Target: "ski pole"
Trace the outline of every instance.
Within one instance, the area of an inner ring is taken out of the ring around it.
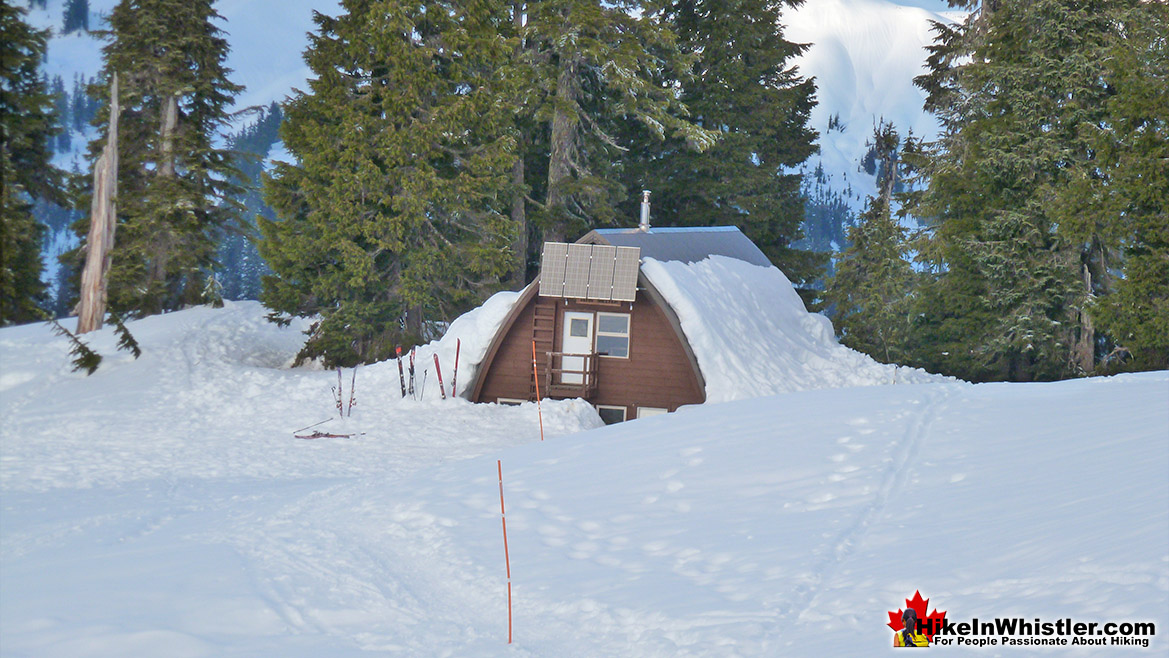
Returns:
[[[328,422],[331,422],[332,418],[327,419],[313,424],[293,431],[294,434],[302,431],[308,429],[315,427]]]
[[[351,392],[346,413],[346,417],[351,417],[351,412],[352,408],[355,404],[355,383],[357,368],[357,366],[355,366],[353,371],[351,383]]]

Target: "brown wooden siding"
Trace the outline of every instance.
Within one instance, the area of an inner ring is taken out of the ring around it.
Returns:
[[[648,295],[641,291],[633,304],[600,304],[532,296],[520,311],[490,362],[476,401],[493,402],[501,398],[532,399],[531,354],[536,304],[555,306],[555,328],[552,351],[561,351],[563,314],[566,310],[630,314],[630,336],[629,359],[603,357],[599,360],[597,391],[588,401],[595,405],[626,406],[628,419],[636,418],[637,407],[657,407],[673,411],[683,405],[704,402],[705,396],[694,366],[665,313]],[[538,362],[544,368],[546,343],[540,340]]]

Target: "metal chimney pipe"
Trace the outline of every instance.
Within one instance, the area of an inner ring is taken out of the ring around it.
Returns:
[[[642,199],[640,209],[640,217],[639,230],[643,232],[648,232],[650,228],[650,205],[649,198],[651,193],[650,190],[642,190]]]

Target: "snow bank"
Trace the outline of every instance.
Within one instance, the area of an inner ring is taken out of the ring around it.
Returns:
[[[266,310],[258,302],[228,302],[223,309],[199,307],[127,323],[143,350],[140,360],[116,349],[116,336],[110,327],[83,337],[105,359],[92,377],[70,371],[69,342],[43,323],[0,329],[0,417],[4,417],[0,479],[6,490],[37,491],[82,487],[108,487],[157,478],[196,478],[345,477],[376,474],[398,476],[438,460],[467,458],[519,442],[540,441],[536,406],[473,405],[462,399],[441,400],[431,354],[439,353],[449,395],[456,336],[463,336],[462,358],[483,352],[486,338],[510,308],[509,294],[500,294],[453,324],[448,339],[418,348],[417,379],[421,400],[402,398],[395,360],[357,368],[353,415],[339,419],[332,392],[338,383],[337,372],[289,367],[303,343],[308,322],[299,318],[283,329],[265,320]],[[602,424],[591,406],[579,401],[548,402],[543,405],[545,434],[552,438]],[[359,435],[332,449],[292,438],[293,431],[321,421],[318,430]],[[346,406],[354,380],[354,370],[345,368],[341,377]],[[471,380],[464,369],[460,361],[460,387]]]
[[[1169,372],[1044,384],[882,386],[809,391],[729,402],[582,432],[600,421],[581,401],[544,402],[545,442],[539,442],[536,409],[437,399],[432,376],[425,400],[401,399],[395,363],[359,368],[354,416],[322,428],[366,433],[351,439],[296,440],[290,430],[335,414],[330,392],[336,372],[286,368],[301,344],[302,320],[285,329],[268,323],[258,303],[237,303],[152,317],[129,324],[145,351],[138,361],[115,351],[109,329],[85,337],[108,358],[92,377],[70,372],[66,341],[42,324],[0,328],[0,651],[5,657],[226,656],[720,656],[872,656],[892,644],[886,615],[918,590],[953,619],[1008,617],[1168,623],[1169,579]],[[829,334],[821,321],[806,315],[776,274],[743,272],[749,295],[741,301],[765,308],[788,341],[823,359]],[[504,294],[450,328],[473,353],[511,303]],[[502,460],[513,592],[515,644],[507,645],[507,593],[501,532],[497,460]],[[718,260],[685,268],[649,263],[692,295]],[[1154,636],[1149,651],[1164,654],[1165,638]],[[432,345],[446,359],[446,339]]]
[[[470,384],[474,379],[480,365],[484,361],[492,340],[519,297],[519,293],[504,291],[495,294],[479,307],[455,319],[442,338],[418,349],[427,353],[438,353],[443,368],[454,365],[455,353],[458,348],[460,369],[457,383],[459,396],[469,395]],[[451,382],[447,379],[448,388]]]
[[[719,402],[813,389],[945,381],[921,370],[883,364],[837,343],[830,321],[822,315],[809,313],[785,275],[778,268],[757,266],[724,256],[714,256],[697,263],[663,262],[646,258],[641,270],[674,308],[706,380],[707,402]]]

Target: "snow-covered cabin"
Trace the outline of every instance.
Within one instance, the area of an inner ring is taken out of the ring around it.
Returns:
[[[573,244],[548,242],[544,246],[539,278],[524,289],[493,338],[469,391],[472,402],[517,403],[542,398],[583,398],[595,406],[603,419],[609,423],[672,411],[683,405],[702,403],[707,399],[706,378],[675,308],[643,270],[645,263],[690,265],[712,257],[724,257],[757,268],[773,268],[759,248],[736,227],[652,228],[644,224],[638,229],[595,229]],[[533,360],[540,380],[533,375]]]

